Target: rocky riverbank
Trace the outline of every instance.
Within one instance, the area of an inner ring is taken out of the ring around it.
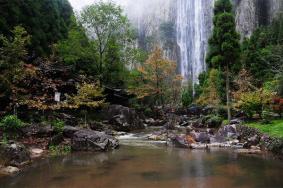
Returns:
[[[184,111],[171,112],[167,113],[162,109],[158,109],[150,118],[146,118],[145,116],[133,109],[118,105],[111,105],[102,111],[104,118],[100,122],[92,121],[80,127],[71,120],[59,133],[51,125],[46,123],[32,124],[26,126],[20,130],[20,137],[16,141],[10,140],[0,143],[0,174],[7,175],[18,173],[23,168],[29,165],[35,160],[52,155],[52,150],[56,151],[58,147],[64,151],[103,152],[119,148],[119,139],[128,137],[129,132],[139,132],[146,129],[146,134],[141,135],[144,142],[152,142],[164,144],[168,146],[190,149],[226,148],[233,149],[238,153],[259,154],[266,152],[271,152],[281,157],[283,156],[283,140],[270,137],[261,133],[256,129],[245,126],[241,120],[235,119],[228,125],[221,125],[222,120],[210,114],[212,110],[207,108],[201,109],[196,108]]]

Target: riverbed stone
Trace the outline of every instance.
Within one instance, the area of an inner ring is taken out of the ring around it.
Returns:
[[[44,152],[44,150],[39,148],[31,148],[29,149],[31,156],[31,158],[37,158],[42,156]]]
[[[20,170],[20,169],[16,167],[12,166],[6,166],[8,167],[3,167],[1,168],[0,166],[0,174],[5,175],[11,175],[16,174],[21,171]]]
[[[31,160],[29,151],[27,150],[25,146],[19,143],[12,142],[8,144],[2,144],[0,147],[0,156],[1,160],[4,164],[3,165],[21,166],[22,165],[27,163]]]
[[[185,138],[180,136],[176,136],[176,137],[172,139],[172,142],[175,147],[180,148],[189,148],[189,144],[187,143]]]
[[[105,151],[117,148],[119,145],[119,143],[117,139],[104,133],[104,132],[93,131],[91,130],[86,129],[76,132],[74,135],[71,142],[72,148],[75,151]]]

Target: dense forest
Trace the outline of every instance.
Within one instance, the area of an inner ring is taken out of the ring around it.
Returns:
[[[117,117],[113,109],[114,117],[109,122],[116,131],[126,131],[143,127],[143,123],[139,123],[135,118],[143,117],[146,124],[166,125],[166,129],[176,129],[172,118],[183,113],[194,114],[191,110],[203,112],[208,109],[209,113],[198,116],[201,125],[205,128],[217,129],[230,124],[231,120],[238,118],[261,131],[266,132],[263,124],[276,124],[274,130],[268,129],[272,136],[283,138],[282,124],[283,106],[283,14],[278,14],[270,25],[262,26],[256,29],[250,38],[242,38],[236,29],[235,17],[231,1],[227,0],[217,0],[214,7],[213,30],[208,43],[208,52],[206,56],[207,70],[200,75],[198,83],[194,83],[190,80],[185,82],[179,73],[177,63],[167,58],[164,54],[164,50],[158,44],[154,44],[150,50],[137,46],[138,34],[121,7],[112,2],[100,2],[87,6],[75,15],[73,10],[68,0],[27,0],[23,1],[15,0],[1,0],[0,5],[0,95],[1,137],[4,143],[8,140],[21,138],[20,130],[25,126],[46,123],[53,127],[52,137],[63,134],[64,126],[71,124],[77,124],[84,128],[88,127],[100,131],[108,130],[103,123],[100,116],[109,105],[122,105],[126,108],[135,110],[134,114],[123,112],[130,116],[130,123],[121,116]],[[48,149],[57,152],[65,152],[71,150],[67,145],[61,150],[49,142]],[[160,119],[153,123],[145,118]],[[65,116],[75,118],[70,121]],[[164,26],[163,31],[168,27]]]

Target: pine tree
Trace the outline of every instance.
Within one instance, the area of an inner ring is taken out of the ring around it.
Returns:
[[[209,50],[207,58],[207,62],[210,68],[216,68],[221,70],[225,72],[226,78],[226,99],[227,104],[228,120],[232,119],[231,118],[230,101],[230,72],[236,68],[240,50],[240,37],[236,30],[235,18],[232,12],[232,5],[230,0],[217,0],[215,3],[213,23],[214,27],[212,35],[209,41]]]

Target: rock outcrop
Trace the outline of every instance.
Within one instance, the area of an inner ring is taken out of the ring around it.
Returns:
[[[75,151],[106,151],[114,149],[118,147],[119,145],[119,143],[117,139],[104,133],[104,132],[93,131],[88,129],[85,129],[75,132],[71,142],[72,148]]]
[[[105,111],[104,114],[109,121],[114,130],[119,131],[123,131],[127,132],[130,131],[143,129],[145,128],[143,123],[136,111],[133,109],[119,105],[110,105],[107,109],[103,110]]]

